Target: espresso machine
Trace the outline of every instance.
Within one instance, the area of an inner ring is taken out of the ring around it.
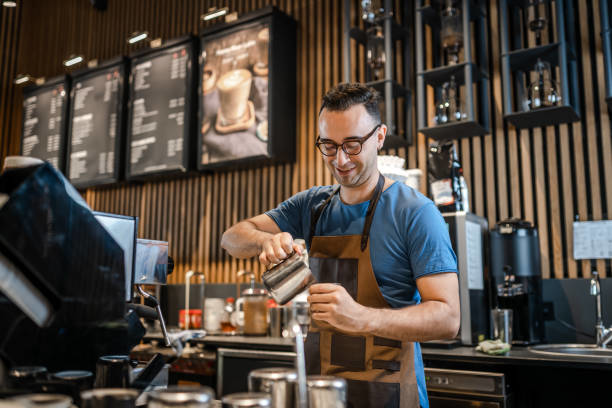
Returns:
[[[492,304],[500,308],[513,309],[513,344],[520,345],[534,344],[544,342],[545,336],[542,308],[542,284],[539,240],[537,230],[532,224],[526,221],[517,219],[507,219],[496,224],[495,228],[490,233],[490,261]]]

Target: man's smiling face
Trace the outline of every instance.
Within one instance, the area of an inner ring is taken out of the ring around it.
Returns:
[[[335,155],[323,156],[325,163],[334,176],[338,183],[345,187],[358,187],[377,174],[377,152],[384,140],[382,128],[377,128],[372,136],[363,143],[361,152],[356,155],[348,155],[339,146]],[[330,111],[324,108],[319,117],[319,131],[320,141],[330,141],[340,145],[347,140],[363,138],[376,127],[377,123],[367,112],[363,104],[357,104],[344,111]]]

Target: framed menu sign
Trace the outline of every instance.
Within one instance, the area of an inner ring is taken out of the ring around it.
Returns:
[[[32,86],[24,89],[21,144],[21,155],[39,158],[48,161],[59,170],[63,172],[65,168],[66,138],[66,117],[68,104],[69,78],[62,76],[50,80],[40,86]]]
[[[192,80],[194,61],[194,39],[190,37],[173,41],[161,48],[149,50],[132,57],[129,91],[129,106],[127,131],[126,175],[127,179],[137,179],[152,175],[179,173],[185,172],[189,169],[190,149],[190,133],[192,129],[192,101],[195,96],[195,87]]]
[[[198,95],[199,104],[198,121],[198,168],[203,169],[260,163],[266,161],[295,161],[296,119],[296,30],[295,21],[272,6],[245,15],[236,21],[211,27],[202,32],[200,39],[200,63]]]
[[[120,164],[122,156],[123,125],[125,102],[124,86],[125,70],[125,62],[123,58],[117,58],[96,68],[79,72],[73,76],[68,130],[68,150],[66,172],[72,184],[78,187],[86,187],[115,182],[120,178]]]

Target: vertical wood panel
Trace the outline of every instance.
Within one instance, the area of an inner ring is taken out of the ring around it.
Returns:
[[[298,59],[296,113],[297,163],[212,174],[201,174],[179,179],[113,186],[87,190],[83,194],[91,208],[139,216],[139,236],[148,238],[168,240],[177,268],[170,282],[183,282],[185,270],[203,271],[210,282],[232,282],[237,269],[250,269],[260,276],[262,269],[256,259],[241,261],[231,259],[220,246],[221,233],[231,224],[263,212],[293,194],[316,184],[327,184],[335,182],[313,145],[317,132],[317,119],[321,96],[332,86],[342,80],[342,0],[234,0],[224,3],[214,0],[136,0],[110,1],[106,12],[98,12],[83,0],[68,0],[59,8],[54,1],[28,0],[15,9],[0,8],[0,160],[19,151],[21,124],[21,90],[12,84],[12,79],[19,73],[50,77],[63,73],[60,61],[71,53],[82,52],[89,58],[106,59],[132,51],[124,39],[133,30],[148,30],[153,37],[172,38],[214,24],[200,22],[199,15],[210,7],[227,5],[233,10],[243,13],[274,3],[297,20],[298,31],[296,49]],[[490,93],[492,128],[489,134],[458,142],[460,155],[469,187],[472,211],[487,218],[491,227],[506,216],[521,217],[535,223],[539,230],[544,277],[590,277],[591,261],[573,261],[572,223],[575,218],[582,220],[609,219],[612,211],[612,144],[610,117],[605,103],[603,63],[598,4],[573,0],[567,5],[577,12],[576,36],[582,92],[581,122],[554,127],[518,130],[504,124],[502,117],[498,1],[489,0]],[[423,192],[427,192],[427,139],[421,134],[415,134],[415,143],[407,148],[387,152],[405,157],[409,167],[423,170]],[[352,80],[364,79],[365,52],[355,41],[351,41]],[[361,25],[358,0],[347,0],[351,5],[351,25]],[[603,276],[610,273],[610,263],[600,261],[593,264]],[[402,72],[399,50],[395,55],[395,73]],[[400,10],[410,17],[413,11]]]

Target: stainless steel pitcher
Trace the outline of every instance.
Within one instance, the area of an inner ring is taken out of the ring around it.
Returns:
[[[248,378],[248,386],[249,392],[263,392],[271,395],[272,403],[272,408],[296,407],[296,400],[295,390],[297,378],[297,374],[295,370],[290,368],[261,368],[250,372]]]
[[[347,384],[345,379],[331,376],[308,376],[308,394],[309,408],[346,408],[346,403]]]
[[[284,305],[297,295],[305,290],[316,281],[309,267],[307,257],[307,253],[304,249],[302,255],[295,252],[292,255],[270,269],[264,272],[262,276],[263,284],[270,294],[279,305]]]

